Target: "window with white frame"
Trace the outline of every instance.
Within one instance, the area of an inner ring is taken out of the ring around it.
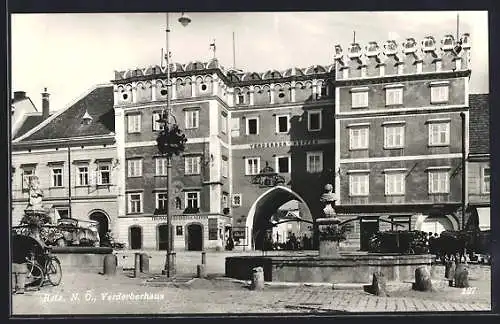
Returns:
[[[137,133],[141,132],[141,114],[132,114],[127,116],[128,122],[128,133]]]
[[[352,103],[351,107],[354,108],[364,108],[368,107],[368,90],[363,90],[365,91],[352,91],[351,94]]]
[[[222,196],[222,206],[223,210],[225,208],[229,208],[229,197],[228,193],[224,192]]]
[[[367,126],[355,126],[349,128],[349,136],[350,150],[353,150],[368,149],[369,145],[369,126],[365,125]]]
[[[221,114],[221,133],[226,134],[227,132],[227,115],[223,114]]]
[[[448,169],[444,170],[429,170],[428,175],[429,187],[428,189],[430,194],[441,193],[449,193],[449,173]]]
[[[260,169],[260,157],[248,157],[250,158],[245,158],[245,174],[248,175],[255,175],[259,173]]]
[[[318,173],[323,171],[323,153],[321,152],[307,152],[306,155],[306,166],[307,172],[312,173]]]
[[[199,110],[186,110],[185,113],[185,128],[188,129],[194,129],[199,127]]]
[[[143,194],[141,193],[129,193],[128,196],[128,213],[134,214],[137,213],[142,213],[143,211],[143,207],[142,200]]]
[[[289,129],[289,119],[290,121],[289,115],[277,115],[276,118],[276,133],[288,133]]]
[[[158,176],[166,176],[167,174],[167,158],[165,157],[159,157],[155,158],[155,175]]]
[[[112,182],[110,181],[111,165],[108,163],[99,163],[98,168],[98,184],[101,185],[108,185]]]
[[[128,177],[141,177],[142,175],[142,159],[130,159],[126,162],[128,162]]]
[[[233,194],[232,205],[234,207],[240,207],[242,203],[242,194],[238,193],[237,194]]]
[[[52,179],[51,186],[54,187],[62,187],[63,185],[63,171],[62,167],[54,167],[51,169]]]
[[[404,147],[405,143],[405,128],[404,124],[392,124],[388,125],[384,125],[384,148],[388,149],[393,148],[400,148]]]
[[[185,165],[185,174],[188,175],[193,175],[200,174],[200,165],[201,157],[199,156],[186,156],[184,157]]]
[[[313,111],[308,111],[308,131],[320,131],[322,128],[322,114],[320,110],[315,110]]]
[[[167,193],[165,192],[157,192],[156,195],[156,208],[160,210],[166,210],[168,205],[168,200]]]
[[[222,157],[222,176],[226,178],[228,177],[229,170],[228,161],[227,157],[223,156]]]
[[[488,167],[484,167],[483,169],[482,167],[481,184],[481,192],[484,193],[490,193],[490,168]]]
[[[77,169],[77,185],[80,186],[88,186],[89,184],[89,167],[87,166],[78,166]]]
[[[436,85],[438,84],[432,85],[431,83],[431,103],[443,103],[448,102],[449,98],[449,85],[447,84],[442,84]]]
[[[405,193],[405,173],[402,171],[386,171],[385,176],[385,194],[388,195],[404,195]]]
[[[259,132],[259,118],[257,117],[250,117],[246,119],[246,134],[249,135],[257,135]]]
[[[369,176],[368,172],[364,172],[362,173],[355,173],[349,174],[349,195],[352,196],[367,196],[369,193]]]
[[[239,118],[231,118],[231,137],[239,137],[240,135],[240,122]]]
[[[28,189],[32,178],[36,176],[35,173],[35,168],[33,167],[27,167],[23,168],[22,176],[23,184],[23,189],[27,190]]]
[[[279,156],[275,157],[276,161],[276,171],[279,173],[290,173],[291,171],[290,164],[291,160],[290,156]]]
[[[397,88],[386,88],[386,105],[402,105],[403,103],[403,90],[402,86]]]
[[[429,132],[429,140],[428,142],[429,146],[436,146],[449,145],[450,139],[450,122],[448,121],[446,122],[431,122],[428,124],[429,129],[428,134]]]
[[[152,120],[153,130],[154,131],[160,131],[164,128],[164,124],[159,122],[157,122],[161,119],[162,115],[162,112],[153,112]]]
[[[196,209],[200,208],[200,192],[198,191],[191,191],[189,192],[185,192],[185,194],[186,208],[191,209]]]

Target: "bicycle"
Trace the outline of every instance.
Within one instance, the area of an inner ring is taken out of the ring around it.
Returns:
[[[30,253],[29,257],[26,257],[26,266],[28,271],[26,277],[26,286],[34,286],[39,290],[47,281],[54,286],[59,285],[62,279],[62,271],[59,259],[55,256],[51,255],[49,251],[45,250],[42,258],[43,266],[37,261],[34,254]]]

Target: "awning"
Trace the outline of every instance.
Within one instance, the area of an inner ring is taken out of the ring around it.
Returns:
[[[478,219],[479,229],[482,231],[490,230],[490,207],[484,207],[480,208],[477,208],[478,215]]]

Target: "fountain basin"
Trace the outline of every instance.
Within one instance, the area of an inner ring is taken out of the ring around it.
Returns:
[[[113,249],[105,247],[52,247],[51,250],[52,254],[56,256],[60,261],[63,272],[92,272],[97,273],[103,270],[104,259],[107,254],[113,253]]]
[[[242,280],[250,280],[252,276],[252,268],[259,266],[263,267],[265,281],[291,282],[317,282],[340,283],[370,283],[374,272],[382,272],[388,281],[414,281],[415,269],[420,266],[431,266],[432,256],[427,254],[421,255],[384,254],[368,253],[341,253],[339,257],[299,256],[249,256],[227,257],[225,263],[225,276]]]

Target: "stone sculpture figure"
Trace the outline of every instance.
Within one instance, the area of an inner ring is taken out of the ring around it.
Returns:
[[[335,211],[332,205],[334,205],[336,198],[335,194],[333,192],[333,187],[331,184],[327,184],[324,188],[324,193],[320,196],[320,201],[323,205],[323,209],[324,215],[326,218],[334,218],[336,215]]]
[[[43,192],[39,187],[39,181],[38,177],[35,176],[30,179],[29,190],[28,210],[43,210],[42,199],[43,201]]]

